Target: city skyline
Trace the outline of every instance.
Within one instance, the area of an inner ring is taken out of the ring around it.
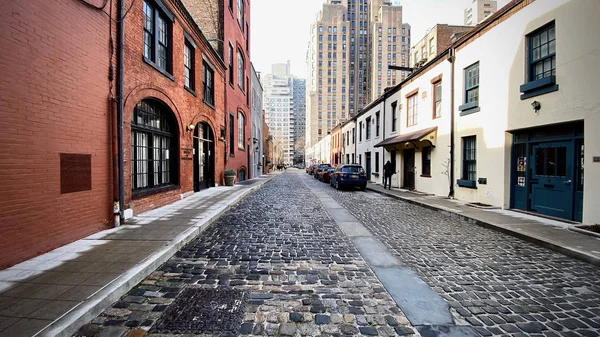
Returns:
[[[251,9],[251,20],[252,24],[251,37],[251,59],[257,71],[263,73],[268,73],[272,64],[290,61],[292,75],[302,78],[307,78],[306,54],[310,37],[310,26],[314,21],[322,7],[324,0],[254,0]],[[403,0],[391,2],[403,6],[403,22],[410,23],[412,32],[411,39],[418,41],[425,35],[427,31],[437,24],[464,25],[464,10],[473,0]],[[507,4],[510,0],[498,0],[498,9]],[[274,14],[286,12],[296,13],[292,16]],[[274,45],[273,41],[278,41]]]

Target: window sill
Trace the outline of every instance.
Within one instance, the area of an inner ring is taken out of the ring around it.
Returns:
[[[166,192],[178,189],[181,187],[178,185],[165,185],[167,186],[162,186],[154,188],[148,188],[135,191],[135,189],[132,193],[132,199],[135,200],[144,198],[152,195]]]
[[[459,115],[460,116],[464,116],[475,113],[479,112],[481,110],[479,106],[478,106],[476,102],[472,102],[467,104],[459,106],[459,111],[461,111]]]
[[[173,81],[175,81],[174,77],[171,74],[164,70],[160,68],[151,60],[144,56],[144,61],[162,74],[168,78]]]
[[[421,174],[420,177],[429,178],[431,178],[431,175],[425,174]]]
[[[235,157],[235,154],[234,153],[230,153],[229,156],[230,157]]]
[[[186,86],[183,87],[187,90],[185,91],[187,91],[194,96],[197,97],[197,93],[192,89]]]
[[[203,99],[203,103],[208,106],[214,110],[216,110],[215,106],[209,102],[208,102],[204,100]]]
[[[520,86],[520,92],[523,94],[519,97],[522,100],[544,94],[551,92],[557,91],[559,87],[556,83],[556,76],[548,76],[541,79],[535,80],[524,84]]]
[[[473,189],[477,189],[476,182],[476,181],[467,180],[463,180],[459,179],[458,181],[457,179],[457,185],[460,187],[470,188]]]
[[[238,150],[239,151],[245,152],[245,149],[240,147],[237,148]]]

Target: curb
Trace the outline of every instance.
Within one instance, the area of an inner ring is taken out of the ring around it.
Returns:
[[[78,329],[92,320],[129,291],[167,261],[178,251],[217,221],[222,215],[249,195],[277,176],[273,175],[267,179],[248,189],[239,195],[231,199],[231,203],[216,211],[196,223],[175,238],[166,246],[150,255],[133,268],[127,271],[89,297],[77,306],[34,335],[42,337],[68,337],[76,333]]]
[[[590,255],[585,252],[553,242],[547,239],[514,231],[510,229],[491,223],[476,219],[454,211],[437,207],[432,205],[415,200],[409,199],[372,188],[367,187],[368,190],[419,206],[443,213],[452,216],[456,216],[460,219],[479,226],[495,230],[503,233],[555,251],[571,257],[591,264],[596,266],[600,266],[600,258]]]

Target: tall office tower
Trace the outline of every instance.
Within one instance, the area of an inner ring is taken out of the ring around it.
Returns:
[[[263,88],[263,104],[265,116],[265,120],[273,137],[274,146],[278,147],[281,151],[281,158],[274,158],[276,161],[281,159],[283,163],[290,165],[294,163],[296,132],[296,111],[301,109],[305,103],[297,100],[304,100],[305,80],[294,78],[290,71],[290,61],[283,63],[273,64],[271,73],[261,77],[261,81]],[[304,92],[300,94],[293,92],[297,87]]]
[[[305,138],[307,146],[312,146],[328,134],[328,133],[339,121],[344,120],[350,115],[347,107],[348,95],[352,94],[349,81],[347,60],[349,56],[348,41],[355,39],[350,33],[346,7],[338,0],[327,0],[311,27],[311,36],[307,54],[308,80],[306,84],[307,105],[306,122],[306,133]]]
[[[370,60],[369,72],[370,76],[368,97],[370,102],[383,94],[385,88],[393,86],[409,76],[407,72],[388,69],[389,65],[403,66],[408,67],[410,58],[410,25],[402,22],[402,6],[392,5],[392,1],[376,0],[370,0],[369,4],[370,18],[370,30],[369,34]]]
[[[349,57],[348,61],[349,85],[349,112],[351,115],[357,113],[361,108],[369,103],[370,99],[368,96],[369,86],[369,59],[370,55],[369,34],[369,9],[368,0],[346,0],[349,35],[350,39],[349,44]]]
[[[293,78],[293,109],[294,131],[294,164],[304,162],[305,131],[306,131],[306,79]]]
[[[472,0],[469,7],[465,8],[464,13],[464,26],[475,26],[486,18],[491,15],[497,11],[497,1],[493,0]]]

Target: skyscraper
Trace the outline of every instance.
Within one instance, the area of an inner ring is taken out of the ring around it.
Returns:
[[[408,72],[388,69],[388,65],[409,66],[411,44],[410,37],[410,25],[402,22],[402,7],[398,6],[392,5],[391,1],[375,0],[370,0],[370,32],[369,36],[370,56],[370,69],[369,102],[375,99],[381,95],[386,87],[390,87],[400,82],[408,76]]]
[[[350,33],[346,7],[338,0],[327,0],[311,28],[311,38],[309,42],[307,57],[308,68],[307,95],[306,134],[306,144],[310,147],[327,135],[328,131],[332,129],[338,121],[346,119],[350,113],[347,106],[350,90],[348,70],[349,50],[349,41],[354,39]]]
[[[305,112],[305,80],[296,78],[290,73],[290,62],[282,63],[273,64],[271,73],[260,77],[263,88],[263,104],[265,115],[265,120],[273,137],[274,146],[279,148],[282,152],[274,156],[275,163],[284,163],[290,165],[294,163],[294,157],[296,153],[295,143],[302,135],[297,133],[303,130],[303,123],[296,123],[301,118],[303,121]],[[303,91],[299,93],[296,91]]]
[[[391,1],[377,0],[326,0],[311,29],[311,35],[307,55],[308,71],[306,133],[306,143],[309,147],[322,139],[336,125],[357,112],[375,98],[382,94],[385,88],[396,84],[409,74],[387,69],[387,65],[401,65],[408,66],[410,46],[410,26],[402,21],[402,7],[393,5]]]
[[[304,162],[305,131],[306,131],[306,79],[293,78],[293,101],[294,135],[294,164]]]

